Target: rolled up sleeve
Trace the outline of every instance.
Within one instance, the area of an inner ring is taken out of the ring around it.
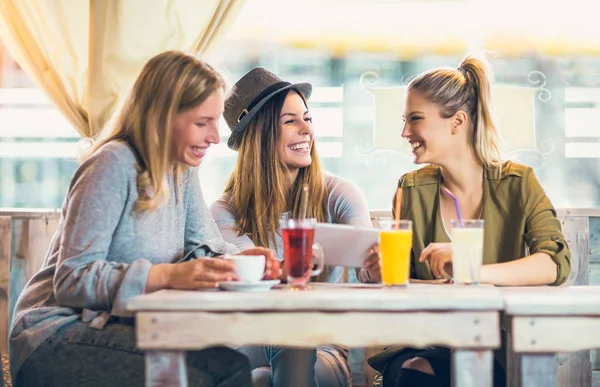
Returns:
[[[534,173],[532,169],[528,168],[522,178],[522,193],[523,207],[528,214],[526,221],[525,236],[525,240],[529,248],[530,254],[539,253],[543,253],[548,254],[557,265],[556,281],[551,285],[560,285],[566,282],[570,274],[570,260],[571,254],[563,234],[562,234],[560,222],[556,216],[556,212],[550,201]]]

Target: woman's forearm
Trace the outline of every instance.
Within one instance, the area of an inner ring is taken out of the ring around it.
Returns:
[[[557,275],[557,265],[547,253],[536,253],[535,254],[513,261],[503,263],[484,265],[481,272],[482,278],[482,282],[493,284],[499,286],[524,286],[547,285],[555,283]]]

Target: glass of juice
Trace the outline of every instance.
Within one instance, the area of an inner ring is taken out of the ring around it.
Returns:
[[[406,287],[409,281],[410,263],[412,244],[412,222],[407,220],[393,220],[383,219],[379,221],[379,243],[382,271],[382,281],[385,286],[394,287]]]
[[[459,222],[454,220],[451,221],[452,251],[452,266],[454,283],[458,285],[475,285],[481,282],[481,268],[483,259],[484,221],[480,220],[462,220],[462,227]]]
[[[310,281],[310,277],[318,275],[322,272],[324,264],[324,258],[323,251],[320,245],[313,243],[314,237],[315,226],[317,222],[315,218],[299,219],[292,219],[288,217],[280,219],[280,227],[283,241],[284,255],[284,264],[287,271],[287,280],[290,288],[297,290],[304,290],[309,289],[308,284]]]

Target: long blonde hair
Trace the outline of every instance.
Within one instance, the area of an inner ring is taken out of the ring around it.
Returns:
[[[166,176],[173,172],[176,192],[180,192],[179,186],[181,173],[188,167],[173,162],[172,147],[172,124],[177,114],[200,105],[213,93],[219,89],[225,89],[225,83],[222,77],[213,67],[191,55],[175,51],[168,51],[151,58],[143,67],[129,93],[104,127],[83,159],[87,159],[105,144],[111,141],[121,141],[126,143],[133,149],[138,161],[137,191],[139,196],[136,205],[136,211],[154,211],[169,199],[169,191],[166,185]]]
[[[438,106],[442,117],[447,118],[451,117],[461,109],[468,114],[472,129],[470,144],[476,158],[487,168],[500,167],[502,162],[501,140],[500,135],[493,121],[490,109],[491,105],[491,92],[490,83],[491,73],[486,63],[482,60],[468,55],[457,69],[434,69],[421,74],[409,83],[408,90],[416,90],[421,95]]]
[[[307,216],[315,218],[322,222],[327,220],[327,200],[328,194],[321,164],[314,141],[311,151],[312,164],[300,169],[289,191],[287,189],[290,175],[287,166],[278,156],[278,141],[280,137],[280,130],[279,118],[288,93],[282,92],[267,102],[247,126],[239,148],[239,154],[235,168],[224,190],[230,196],[232,205],[237,213],[236,229],[240,235],[247,234],[255,245],[269,247],[271,240],[276,248],[275,235],[282,212],[291,211],[293,216],[298,217],[300,210],[300,196],[303,185],[308,183],[310,195]],[[300,91],[293,89],[288,92],[296,92],[306,101]]]

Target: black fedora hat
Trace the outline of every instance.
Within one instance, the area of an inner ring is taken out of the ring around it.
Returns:
[[[284,81],[276,75],[260,66],[251,70],[240,79],[233,87],[225,101],[224,117],[229,127],[232,132],[227,143],[228,147],[234,150],[238,150],[245,130],[248,124],[261,108],[274,96],[283,91],[294,88],[300,91],[307,100],[312,92],[312,85],[309,83],[300,83],[294,84]]]

